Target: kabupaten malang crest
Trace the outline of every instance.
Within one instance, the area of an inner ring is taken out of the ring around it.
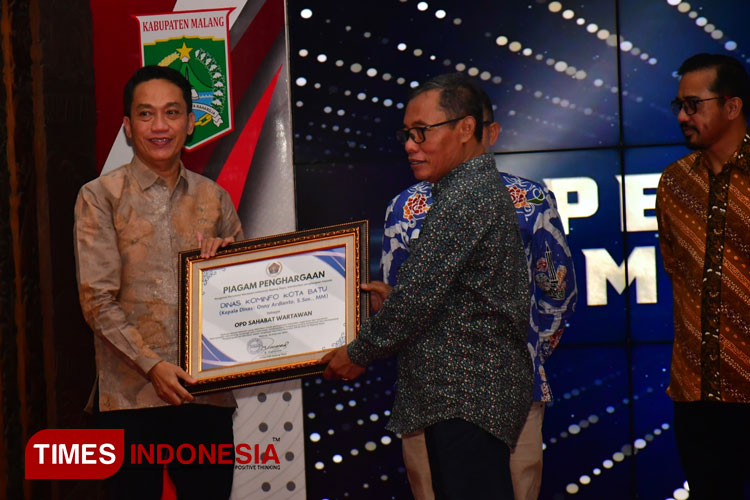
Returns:
[[[158,15],[136,16],[140,24],[142,59],[143,65],[155,65],[171,67],[187,78],[192,87],[192,105],[196,120],[195,131],[185,146],[188,151],[233,130],[230,74],[229,39],[229,8],[209,11],[177,12]]]

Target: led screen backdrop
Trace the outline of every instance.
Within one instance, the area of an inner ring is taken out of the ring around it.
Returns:
[[[658,177],[666,165],[687,153],[668,103],[676,96],[678,65],[688,56],[703,51],[730,54],[750,63],[750,36],[745,28],[750,6],[744,1],[610,0],[567,2],[540,0],[489,2],[392,0],[357,2],[287,0],[298,223],[300,229],[362,218],[371,221],[371,275],[377,278],[384,209],[391,197],[414,182],[402,148],[392,137],[401,124],[408,90],[431,76],[457,70],[475,77],[494,101],[496,118],[504,128],[494,149],[498,167],[545,183],[556,193],[575,260],[579,293],[578,309],[547,369],[556,401],[547,408],[544,426],[545,468],[541,499],[688,499],[671,429],[672,406],[664,391],[668,383],[672,333],[671,286],[661,266],[653,207]],[[411,498],[396,437],[384,430],[395,388],[395,361],[387,360],[374,364],[358,382],[344,384],[312,379],[303,381],[309,499]]]

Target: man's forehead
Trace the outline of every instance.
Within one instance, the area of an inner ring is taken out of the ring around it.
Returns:
[[[404,124],[410,125],[420,123],[433,123],[437,119],[444,120],[447,115],[440,105],[440,90],[429,90],[418,95],[411,99],[407,104],[406,111],[404,117]]]
[[[716,78],[716,68],[706,68],[685,73],[680,80],[678,88],[678,94],[682,97],[699,96],[711,91],[709,90]]]
[[[439,105],[441,94],[441,89],[432,89],[420,93],[415,96],[408,101],[407,106],[431,107],[429,108],[439,107]]]
[[[133,102],[143,100],[147,101],[158,97],[162,98],[166,97],[169,102],[181,103],[183,101],[182,90],[177,84],[165,79],[152,79],[140,83],[136,85],[133,91]]]
[[[154,103],[146,101],[138,101],[134,99],[133,104],[134,107],[142,108],[155,107],[156,105],[168,107],[184,105],[183,101],[181,100],[168,101],[165,103]]]

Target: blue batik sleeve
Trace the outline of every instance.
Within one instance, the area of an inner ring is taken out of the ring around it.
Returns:
[[[544,206],[535,222],[531,249],[532,259],[531,265],[534,283],[539,335],[539,353],[542,363],[551,353],[557,344],[566,320],[573,314],[577,299],[577,288],[572,257],[557,208],[556,201],[553,194],[545,189],[545,197]]]

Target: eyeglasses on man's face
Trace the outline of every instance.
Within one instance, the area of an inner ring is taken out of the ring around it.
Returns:
[[[420,144],[426,141],[425,132],[431,129],[459,121],[467,117],[467,115],[461,117],[448,120],[438,123],[420,127],[413,127],[406,129],[401,129],[396,132],[396,138],[401,144],[405,144],[410,139],[416,144]]]
[[[683,100],[678,98],[673,100],[671,103],[671,108],[675,116],[679,115],[680,111],[683,109],[688,116],[694,115],[697,111],[698,104],[702,102],[728,98],[727,96],[719,96],[705,99],[688,98]]]

